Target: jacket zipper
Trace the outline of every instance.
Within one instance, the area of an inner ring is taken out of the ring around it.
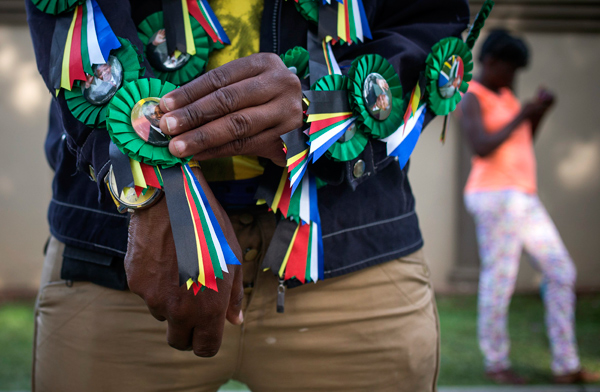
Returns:
[[[278,40],[277,31],[278,27],[279,11],[280,1],[282,0],[275,0],[274,7],[272,22],[273,45],[273,51],[274,53],[278,53]]]

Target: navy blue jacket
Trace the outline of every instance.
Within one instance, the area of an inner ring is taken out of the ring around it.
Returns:
[[[402,171],[394,160],[386,156],[384,143],[372,141],[358,159],[345,163],[321,163],[320,172],[330,184],[320,189],[318,195],[323,231],[326,278],[344,274],[409,254],[421,248],[423,243],[415,210],[415,202],[407,176],[408,164]],[[61,93],[52,103],[46,149],[48,160],[55,172],[53,195],[48,214],[51,234],[66,244],[101,255],[107,264],[112,256],[117,262],[126,253],[128,217],[117,213],[102,181],[110,165],[108,155],[109,138],[105,129],[88,129],[72,116]],[[411,91],[425,65],[425,60],[433,45],[444,37],[460,35],[470,21],[467,0],[365,0],[364,5],[374,38],[363,44],[348,46],[335,46],[334,54],[342,67],[361,54],[375,53],[386,57],[398,72],[405,92]],[[262,52],[282,53],[298,45],[306,47],[307,29],[317,29],[303,19],[296,10],[293,1],[265,0],[261,29],[260,48]],[[134,26],[158,8],[161,1],[121,0],[97,0],[116,35],[130,40],[137,48],[143,48]],[[49,55],[56,17],[42,13],[27,0],[28,19],[39,71],[48,86]],[[365,173],[358,179],[352,175],[352,167],[359,158],[366,163]],[[94,170],[98,183],[89,179],[90,166]],[[152,75],[147,63],[147,77]]]

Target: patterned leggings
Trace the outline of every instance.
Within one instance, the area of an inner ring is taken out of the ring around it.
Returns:
[[[543,273],[544,300],[546,312],[546,324],[553,358],[551,367],[554,374],[559,375],[577,371],[580,367],[574,332],[574,308],[575,302],[574,287],[576,272],[574,265],[551,218],[537,196],[510,190],[472,193],[464,196],[467,209],[475,219],[481,264],[478,304],[478,333],[480,346],[485,358],[485,366],[488,371],[496,371],[510,368],[510,362],[508,358],[510,345],[507,329],[507,312],[517,276],[520,256],[523,246],[533,260],[534,267]]]

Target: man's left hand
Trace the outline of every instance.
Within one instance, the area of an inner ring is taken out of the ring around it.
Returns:
[[[169,144],[170,151],[174,156],[183,157],[193,155],[199,161],[220,157],[239,155],[255,155],[267,158],[282,166],[286,164],[280,136],[302,125],[302,92],[300,82],[297,76],[288,70],[277,55],[269,53],[260,53],[232,61],[205,74],[164,96],[161,100],[161,108],[166,114],[161,118],[160,127],[163,132],[174,137]]]

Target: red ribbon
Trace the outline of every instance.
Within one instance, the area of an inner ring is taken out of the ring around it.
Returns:
[[[202,207],[195,205],[183,167],[182,168],[182,172],[187,199],[190,202],[193,218],[196,224],[203,262],[205,279],[205,286],[218,292],[216,278],[212,264],[210,255],[203,230],[202,224],[197,209]]]
[[[86,76],[83,67],[81,52],[81,34],[83,10],[83,6],[79,5],[76,9],[77,15],[74,30],[73,32],[71,49],[69,61],[70,87],[72,87],[75,80],[79,80],[86,81]]]
[[[202,13],[198,4],[197,0],[187,0],[188,6],[188,11],[201,25],[214,42],[218,42],[223,43],[216,33],[212,28]]]
[[[308,248],[310,232],[310,224],[304,224],[300,223],[300,224],[289,258],[285,274],[285,280],[290,279],[295,276],[300,282],[305,283],[305,277],[308,252]]]

